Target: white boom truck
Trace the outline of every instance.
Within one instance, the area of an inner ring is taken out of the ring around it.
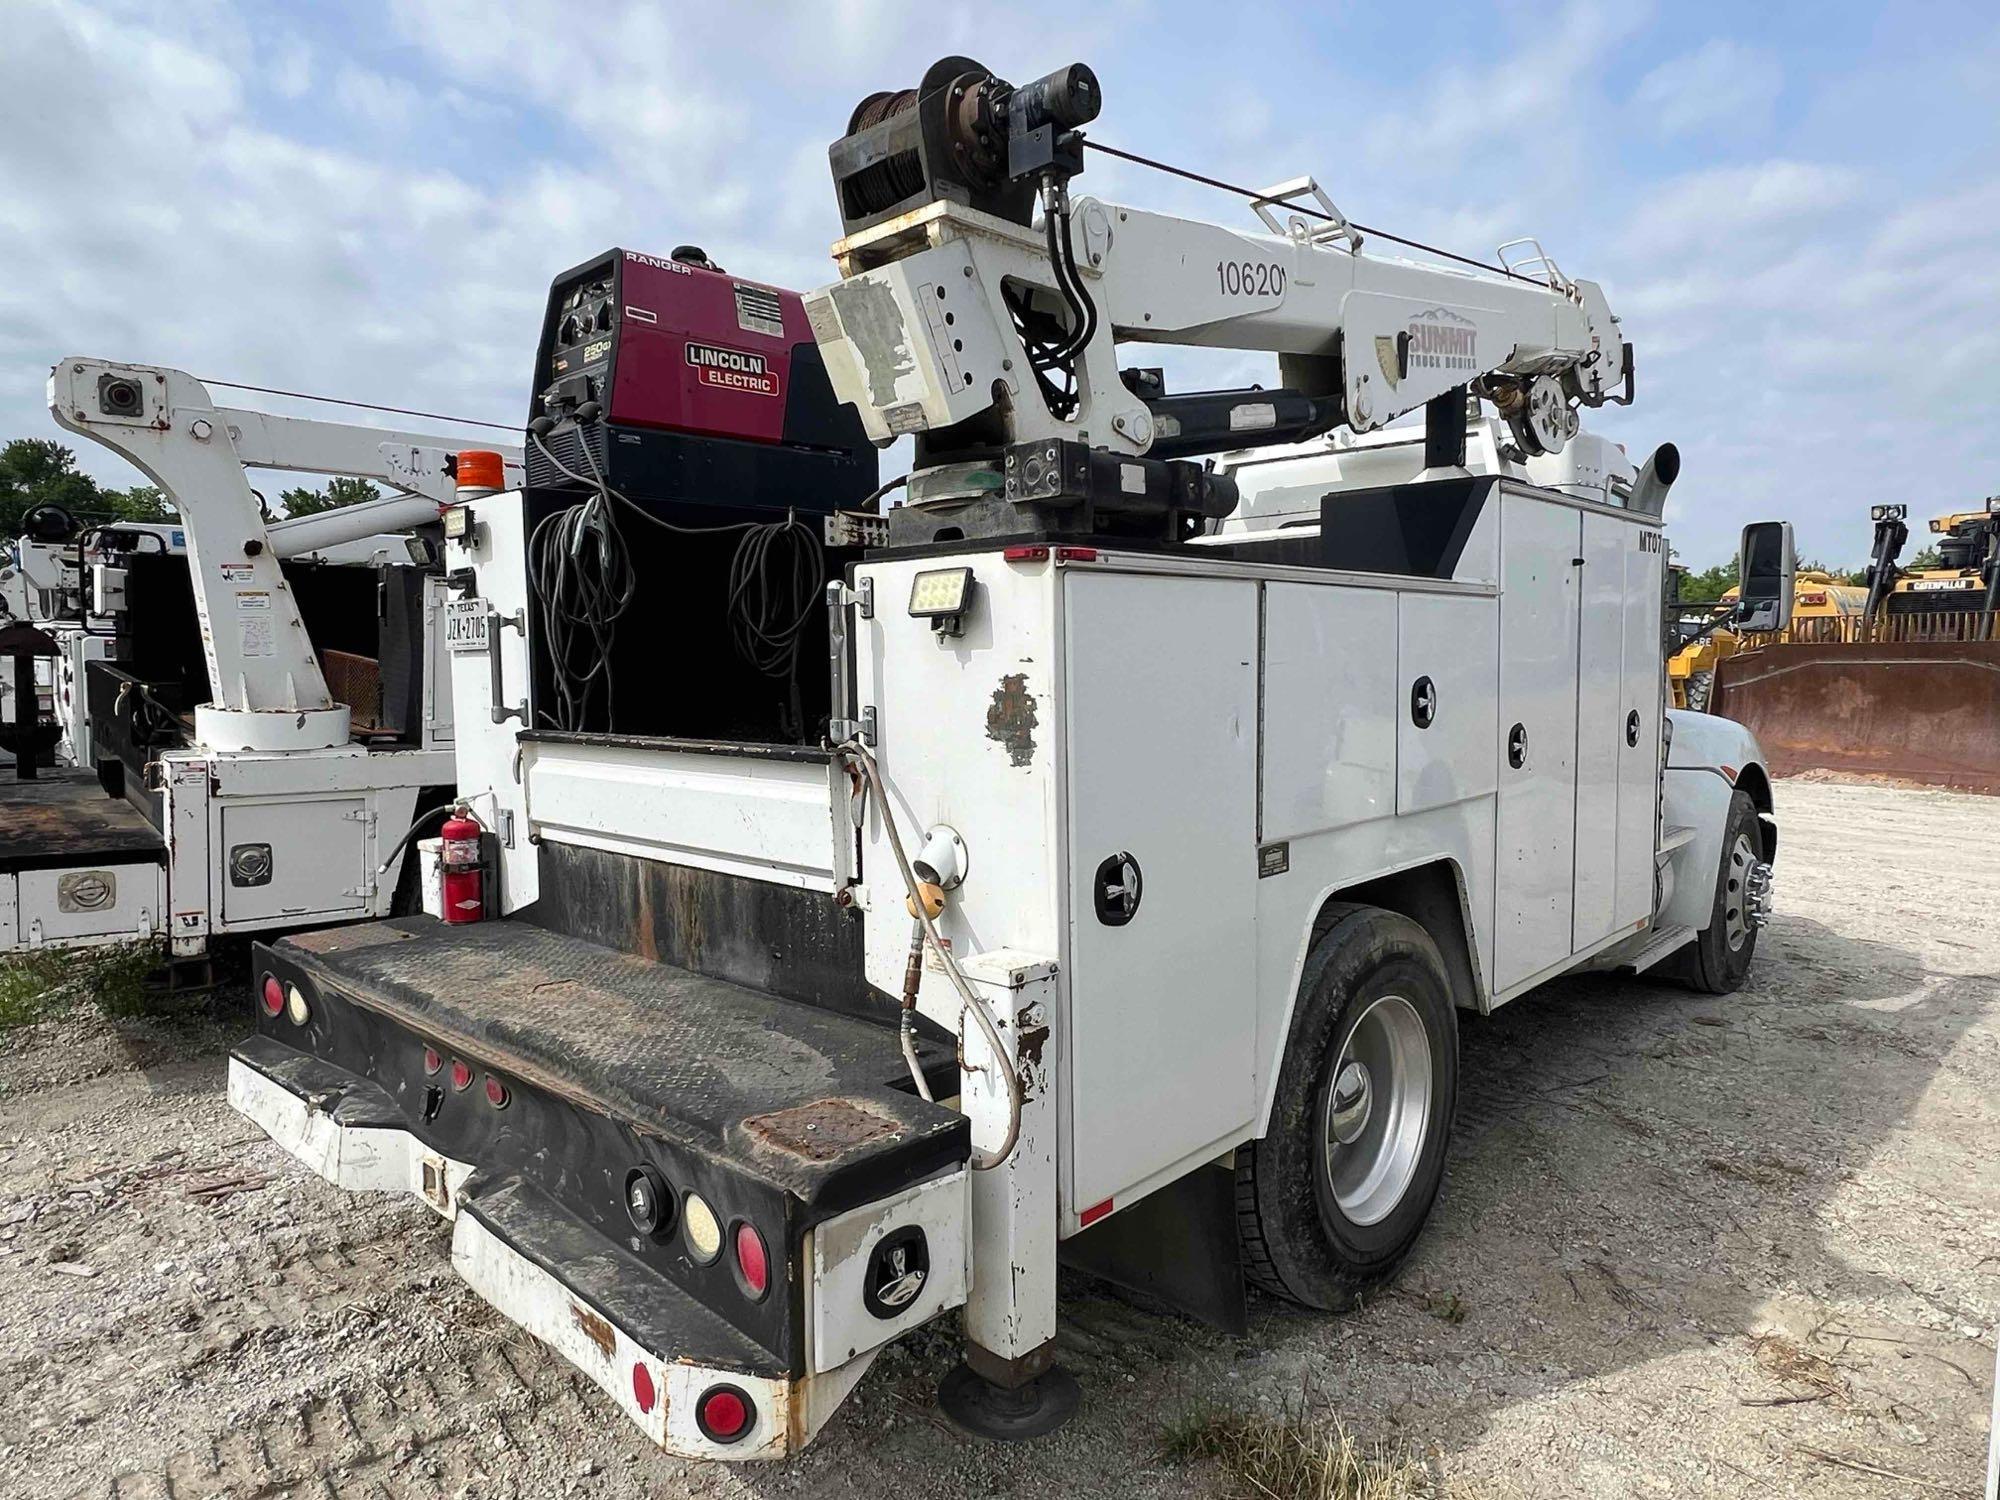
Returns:
[[[90,751],[82,772],[0,783],[0,951],[166,937],[176,963],[199,970],[214,938],[389,913],[397,889],[399,840],[421,808],[448,802],[454,781],[453,718],[443,636],[447,585],[436,566],[435,541],[407,534],[437,524],[441,503],[456,498],[455,443],[443,437],[217,406],[201,382],[172,369],[70,357],[50,374],[49,407],[59,424],[121,453],[158,485],[180,515],[160,547],[82,553],[70,566],[69,619],[47,625],[65,655],[58,665],[87,686],[89,729],[70,738]],[[338,510],[267,524],[247,468],[369,477],[398,493]],[[362,711],[329,692],[329,673]]]
[[[556,283],[537,378],[526,495],[473,502],[450,562],[472,569],[492,627],[458,665],[460,783],[493,787],[500,921],[392,920],[258,947],[259,1029],[232,1057],[231,1102],[338,1185],[418,1193],[453,1223],[453,1265],[486,1299],[571,1360],[656,1441],[678,1454],[750,1459],[798,1452],[891,1339],[956,1308],[966,1351],[941,1400],[970,1431],[1028,1437],[1064,1420],[1078,1392],[1054,1361],[1059,1260],[1241,1329],[1246,1285],[1329,1309],[1396,1271],[1436,1199],[1457,1089],[1456,1026],[1568,971],[1674,965],[1697,986],[1733,990],[1752,959],[1775,847],[1768,775],[1739,726],[1663,707],[1660,510],[1677,461],[1666,448],[1639,471],[1577,427],[1576,408],[1629,397],[1630,355],[1596,287],[1554,269],[1476,274],[1376,256],[1309,187],[1266,195],[1267,236],[1067,196],[1097,85],[1080,66],[1018,89],[955,57],[910,91],[867,100],[831,153],[847,232],[834,250],[843,280],[806,298],[625,251]],[[706,483],[779,393],[813,388],[819,363],[868,436],[916,435],[907,505],[828,519],[829,584],[817,735],[727,733],[756,693],[693,591],[714,544],[754,552],[778,543],[746,498],[719,539],[731,491]],[[1118,369],[1118,347],[1152,339],[1279,352],[1283,388],[1172,396],[1154,371]],[[742,426],[690,405],[673,434],[621,425],[647,380],[690,393],[726,388]],[[1770,618],[1785,613],[1783,530],[1752,529],[1745,575]],[[587,662],[617,686],[617,707],[553,728]],[[630,569],[648,606],[593,612],[565,605]],[[566,524],[590,540],[584,574],[537,539]],[[625,453],[657,441],[684,485]],[[1423,408],[1417,440],[1375,428]],[[1468,388],[1500,416],[1468,423]],[[551,644],[589,626],[583,658]]]
[[[161,555],[184,555],[184,532],[178,523],[82,520],[60,507],[44,504],[27,514],[24,532],[0,554],[0,623],[28,623],[40,629],[57,645],[57,655],[35,662],[37,722],[21,737],[9,732],[16,721],[12,659],[0,655],[0,748],[17,754],[16,738],[36,741],[56,765],[89,767],[93,762],[85,677],[89,661],[110,659],[115,649],[122,598],[115,592],[124,556],[135,551]],[[112,592],[92,589],[98,579],[112,585]]]

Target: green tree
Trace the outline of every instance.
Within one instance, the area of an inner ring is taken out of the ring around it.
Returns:
[[[1724,592],[1738,584],[1738,560],[1732,557],[1725,562],[1700,571],[1690,570],[1681,582],[1681,599],[1687,602],[1702,602],[1720,599]]]
[[[380,490],[369,481],[346,477],[335,477],[322,489],[297,487],[283,491],[279,498],[286,518],[308,515],[380,498]]]
[[[1937,547],[1933,545],[1922,549],[1901,564],[1906,571],[1938,570],[1943,567],[1942,557]]]
[[[79,514],[101,508],[103,493],[94,479],[78,470],[73,450],[48,439],[26,438],[8,441],[0,450],[0,538],[10,539],[20,534],[25,514],[40,505],[57,505]]]
[[[176,519],[177,513],[166,501],[162,492],[157,486],[141,485],[122,491],[104,491],[103,496],[104,508],[110,510],[120,519],[131,521],[164,522]]]
[[[77,468],[75,452],[63,444],[45,439],[13,439],[0,448],[0,541],[20,535],[24,516],[39,505],[57,505],[84,521],[112,519],[139,521],[169,521],[176,515],[156,486],[143,485],[124,490],[106,488]]]

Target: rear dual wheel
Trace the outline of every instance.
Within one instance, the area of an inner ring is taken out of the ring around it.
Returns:
[[[1329,912],[1305,965],[1268,1134],[1237,1153],[1238,1224],[1248,1277],[1262,1289],[1314,1308],[1351,1307],[1366,1289],[1391,1277],[1413,1247],[1439,1190],[1455,1100],[1458,1064],[1456,1019],[1441,958],[1426,931],[1407,918],[1375,908],[1345,905]]]

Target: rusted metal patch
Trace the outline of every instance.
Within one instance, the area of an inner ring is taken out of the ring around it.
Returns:
[[[900,1132],[899,1122],[876,1106],[864,1100],[830,1098],[743,1120],[743,1128],[756,1145],[813,1162],[831,1161]]]
[[[580,1304],[572,1302],[571,1309],[573,1322],[599,1350],[607,1360],[614,1359],[616,1350],[616,1340],[614,1331],[606,1319]]]
[[[1039,1066],[1043,1059],[1043,1052],[1050,1033],[1050,1027],[1046,1024],[1025,1025],[1020,1029],[1017,1050],[1020,1061],[1030,1066]]]
[[[1005,746],[1013,767],[1026,767],[1032,763],[1036,746],[1033,732],[1038,726],[1037,701],[1027,690],[1025,674],[1010,674],[1002,677],[992,697],[986,719],[987,737]]]

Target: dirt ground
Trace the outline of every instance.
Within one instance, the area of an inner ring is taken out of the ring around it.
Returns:
[[[449,1271],[447,1228],[414,1200],[349,1197],[311,1177],[227,1108],[221,1093],[232,1025],[65,1017],[0,1036],[0,1494],[31,1496],[367,1495],[1144,1496],[1225,1493],[1227,1476],[1160,1456],[1161,1423],[1191,1402],[1250,1413],[1301,1404],[1337,1413],[1353,1433],[1433,1459],[1459,1496],[1977,1496],[1983,1472],[2000,1254],[2000,799],[1796,780],[1782,785],[1778,909],[1745,992],[1722,1000],[1611,977],[1569,981],[1463,1027],[1463,1095],[1448,1179],[1428,1236],[1398,1284],[1358,1314],[1329,1319],[1258,1300],[1249,1338],[1232,1340],[1068,1282],[1062,1348],[1086,1395],[1082,1418],[1041,1444],[1001,1448],[958,1438],[936,1413],[931,1391],[955,1358],[949,1329],[937,1329],[885,1356],[806,1457],[788,1465],[732,1468],[662,1458],[580,1378],[473,1298]]]

